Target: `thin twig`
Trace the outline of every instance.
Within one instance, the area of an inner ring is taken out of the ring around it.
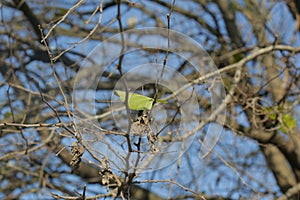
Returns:
[[[5,123],[0,123],[0,127],[5,127],[7,126],[27,128],[45,127],[63,127],[63,123],[59,122],[61,123],[50,124],[44,123],[31,124],[17,123],[3,122]]]
[[[78,7],[82,4],[85,3],[85,0],[79,0],[76,4],[69,9],[68,10],[65,15],[63,15],[59,21],[51,27],[47,34],[46,33],[45,37],[43,37],[41,42],[44,43],[46,42],[46,40],[54,29],[62,22],[66,19],[68,15],[72,12]]]
[[[197,197],[199,197],[203,199],[204,200],[205,200],[205,197],[202,195],[190,189],[189,188],[182,185],[172,180],[142,180],[144,181],[139,181],[133,182],[137,184],[144,183],[168,183],[173,184],[183,189],[184,190],[193,194]]]
[[[120,74],[121,78],[123,76],[122,63],[124,57],[125,47],[125,43],[123,31],[123,27],[121,17],[121,0],[118,0],[117,3],[117,14],[116,19],[117,17],[120,32],[121,38],[121,43],[122,47],[121,50],[118,65],[118,70]],[[123,82],[125,91],[126,92],[125,97],[125,101],[124,101],[126,109],[128,122],[128,125],[126,138],[129,152],[132,152],[132,149],[129,134],[132,121],[131,121],[129,108],[128,101],[128,93],[129,93],[125,77],[122,78]],[[130,156],[130,153],[127,155]],[[125,159],[128,160],[130,159]]]
[[[8,160],[12,158],[18,157],[24,155],[27,151],[27,153],[31,153],[40,149],[44,148],[47,144],[47,143],[51,142],[54,135],[54,131],[51,131],[51,133],[47,138],[42,144],[28,149],[26,149],[23,151],[16,151],[9,153],[6,154],[0,157],[0,161],[3,160]]]
[[[175,0],[173,0],[172,5],[170,9],[168,14],[167,15],[167,39],[168,37],[167,44],[168,42],[167,47],[168,45],[163,62],[163,65],[162,70],[160,74],[160,77],[157,82],[155,86],[155,90],[156,90],[154,97],[154,103],[156,103],[156,99],[158,98],[158,86],[160,83],[160,82],[162,79],[165,69],[165,67],[167,63],[169,53],[170,49],[170,35],[171,17],[173,10],[173,8],[175,4]]]
[[[47,42],[44,36],[41,26],[37,27],[39,28],[41,36],[43,39],[45,48],[46,48],[48,55],[50,59],[50,64],[52,69],[52,73],[58,85],[59,90],[64,99],[64,107],[66,110],[66,112],[70,121],[72,122],[71,124],[72,130],[63,124],[63,128],[66,130],[76,138],[76,139],[80,140],[81,138],[80,134],[79,136],[78,133],[77,128],[72,118],[70,113],[71,113],[69,109],[68,102],[67,98],[62,88],[61,83],[57,76],[52,59],[53,55],[50,50],[48,46]],[[58,113],[54,107],[48,102],[45,99],[41,90],[40,86],[38,84],[38,86],[42,100],[44,103],[48,105],[48,106],[55,114],[60,123],[62,122]]]
[[[13,111],[12,103],[10,97],[9,91],[10,89],[10,85],[7,90],[7,96],[9,103],[9,105],[10,109],[13,122],[14,123],[16,122],[14,114],[14,109]],[[22,139],[25,141],[25,146],[26,146],[24,154],[25,155],[27,154],[29,146],[28,145],[28,141],[24,135],[22,129],[18,128],[20,127],[15,127],[18,129]]]
[[[95,10],[92,15],[98,11],[99,10],[100,15],[98,21],[91,31],[81,40],[77,42],[73,43],[73,45],[59,53],[59,54],[52,59],[53,63],[54,62],[57,60],[65,53],[76,47],[77,45],[82,43],[88,39],[95,33],[98,28],[99,27],[100,27],[102,20],[102,18],[103,14],[102,16],[103,8],[102,9],[103,1],[105,0],[102,0],[100,4]],[[87,22],[88,24],[89,22],[91,18],[92,17],[90,17]]]

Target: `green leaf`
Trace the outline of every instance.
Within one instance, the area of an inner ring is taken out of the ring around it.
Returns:
[[[286,133],[291,130],[296,126],[296,121],[294,117],[288,114],[283,114],[282,117],[283,127],[280,129],[285,133]]]
[[[128,103],[129,109],[134,110],[150,110],[152,107],[154,100],[154,99],[143,95],[131,93],[128,93]],[[116,93],[120,98],[123,102],[125,102],[126,94],[126,92],[118,90],[115,90]],[[166,102],[168,101],[159,99],[159,100],[156,101],[162,103],[168,103]]]
[[[271,120],[276,120],[279,116],[281,119],[282,120],[278,120],[277,125],[280,126],[280,129],[283,133],[288,134],[296,125],[296,119],[292,116],[289,114],[284,114],[278,115],[279,111],[281,114],[283,110],[283,108],[279,106],[275,106],[274,108],[264,108],[265,112]]]
[[[243,53],[239,53],[234,55],[233,56],[233,63],[236,63],[243,59],[245,56]]]
[[[273,112],[275,111],[271,108],[267,107],[263,107],[264,113],[270,118],[268,119],[275,120],[277,116],[276,112]]]
[[[9,111],[4,114],[4,119],[10,118],[11,116],[11,111],[10,113]]]

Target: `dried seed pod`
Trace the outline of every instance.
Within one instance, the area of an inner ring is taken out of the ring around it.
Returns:
[[[132,123],[131,127],[131,131],[132,135],[137,136],[146,136],[151,130],[150,126],[151,118],[150,118],[148,113],[143,113],[142,115],[138,117],[138,119],[134,122]]]
[[[83,155],[84,151],[83,147],[78,144],[78,142],[73,142],[71,147],[72,159],[70,163],[70,165],[72,169],[72,173],[78,168],[81,161],[81,156]]]
[[[101,176],[101,181],[102,185],[109,185],[112,179],[113,181],[114,177],[112,171],[109,169],[104,169],[99,172],[99,173]]]
[[[154,143],[156,142],[157,138],[157,136],[155,134],[151,133],[149,133],[148,136],[147,136],[150,147],[150,151],[153,153],[158,151],[157,150],[155,147]]]

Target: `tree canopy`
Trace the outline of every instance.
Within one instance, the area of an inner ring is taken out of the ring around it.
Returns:
[[[47,1],[29,0],[0,0],[0,7],[0,181],[0,199],[7,199],[172,199],[298,199],[300,194],[300,86],[299,82],[300,70],[300,4],[298,0],[264,1],[246,0],[242,1],[190,0],[149,1],[109,0]]]

